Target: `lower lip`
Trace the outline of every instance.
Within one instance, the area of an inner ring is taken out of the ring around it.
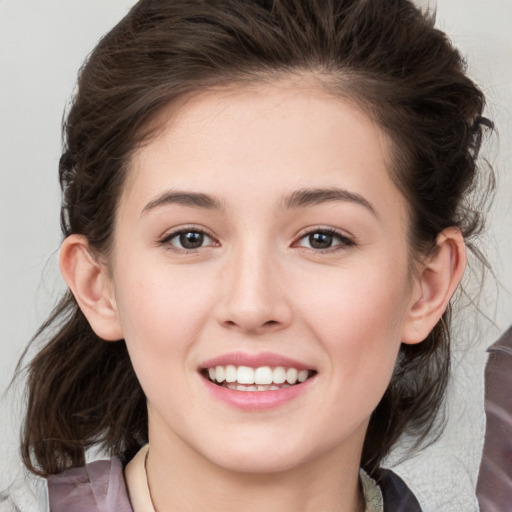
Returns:
[[[201,378],[205,384],[209,392],[217,399],[233,407],[244,410],[260,410],[273,408],[277,407],[294,399],[301,395],[309,389],[311,384],[315,377],[314,376],[302,383],[278,390],[260,391],[244,391],[232,390],[228,388],[214,384],[203,376]]]

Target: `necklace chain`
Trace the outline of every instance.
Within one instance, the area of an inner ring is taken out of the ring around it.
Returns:
[[[158,512],[154,503],[154,502],[152,494],[151,489],[148,472],[147,469],[147,462],[149,453],[149,449],[148,449],[145,456],[144,461],[144,468],[146,477],[146,481],[148,489],[150,499],[152,508],[153,508],[153,512]]]

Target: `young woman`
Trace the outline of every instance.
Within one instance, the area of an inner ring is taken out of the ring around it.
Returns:
[[[461,58],[443,35],[408,0],[291,0],[141,1],[96,47],[81,72],[77,92],[65,123],[65,146],[59,169],[63,189],[61,271],[70,289],[39,334],[52,333],[29,367],[29,396],[22,451],[28,469],[48,479],[50,510],[213,511],[217,510],[372,511],[421,510],[413,494],[395,474],[380,469],[380,463],[403,433],[423,442],[431,430],[443,398],[449,369],[450,301],[465,268],[465,248],[481,228],[480,212],[467,201],[478,179],[477,157],[483,130],[491,124],[483,118],[484,96],[466,76]],[[106,450],[113,458],[85,465],[85,451],[96,445]]]

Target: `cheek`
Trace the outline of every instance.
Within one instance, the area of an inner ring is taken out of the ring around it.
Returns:
[[[160,280],[146,275],[144,279],[139,279],[132,275],[131,279],[127,279],[121,286],[126,293],[119,293],[123,297],[118,304],[124,336],[134,370],[147,398],[150,403],[174,409],[187,406],[193,398],[190,394],[190,388],[183,376],[189,374],[186,363],[197,333],[199,303],[194,305],[187,294],[178,286],[166,285]],[[168,393],[170,389],[176,390],[173,394]],[[195,318],[192,317],[195,310]]]
[[[380,396],[387,386],[392,375],[401,341],[402,330],[407,318],[407,309],[409,284],[407,274],[397,275],[392,265],[376,265],[372,267],[365,267],[365,272],[358,272],[354,269],[343,269],[326,281],[322,293],[316,293],[315,298],[303,306],[307,314],[309,328],[315,330],[325,349],[329,354],[329,359],[335,376],[333,380],[341,391],[349,385],[359,389],[361,393],[370,392]]]
[[[401,331],[400,327],[399,312],[389,308],[387,301],[358,301],[352,300],[346,305],[345,312],[335,323],[326,336],[335,359],[343,368],[343,375],[349,380],[380,383],[386,386],[392,374],[401,340],[400,335]]]
[[[167,375],[171,374],[171,367],[184,364],[186,354],[192,347],[209,315],[211,306],[210,294],[200,275],[191,276],[181,269],[172,271],[164,265],[149,265],[145,262],[139,265],[135,258],[123,260],[118,273],[123,278],[116,280],[116,300],[124,335],[134,366],[141,372],[161,371]]]

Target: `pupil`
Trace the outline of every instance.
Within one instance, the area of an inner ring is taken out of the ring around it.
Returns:
[[[202,246],[204,240],[204,236],[202,233],[194,232],[188,232],[180,234],[180,242],[182,246],[187,249],[191,249],[198,248]]]
[[[333,239],[333,235],[326,233],[315,233],[309,236],[309,241],[312,248],[317,248],[319,249],[328,248],[332,246]]]

